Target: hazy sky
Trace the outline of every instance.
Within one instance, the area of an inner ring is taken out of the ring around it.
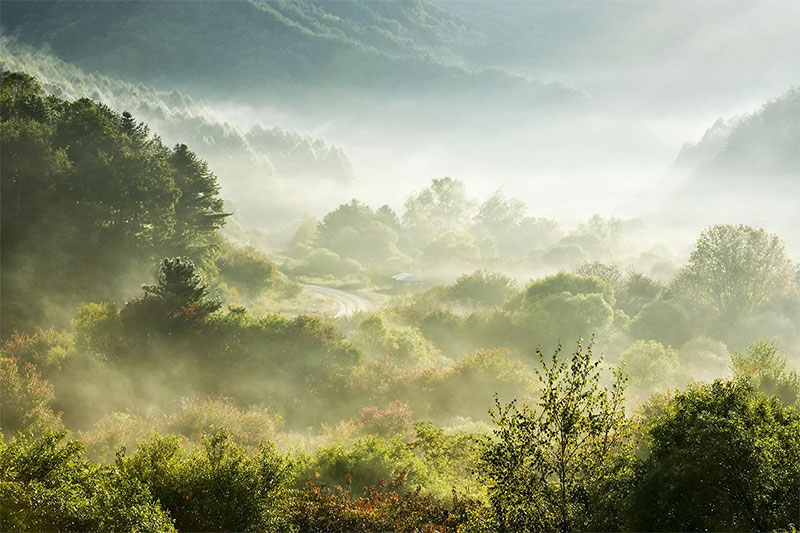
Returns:
[[[598,103],[598,110],[584,115],[542,120],[525,113],[519,122],[483,127],[480,120],[456,128],[438,127],[402,128],[390,123],[381,128],[359,125],[359,110],[346,120],[286,115],[272,106],[226,109],[225,115],[237,121],[279,120],[286,126],[319,135],[343,145],[352,158],[360,178],[356,189],[342,191],[342,196],[361,196],[372,202],[400,206],[408,192],[427,183],[432,178],[448,175],[465,180],[476,195],[485,195],[498,188],[522,197],[538,215],[578,220],[594,212],[630,217],[651,210],[679,185],[667,174],[684,141],[696,141],[716,119],[758,109],[764,102],[800,82],[800,2],[514,2],[484,3],[447,1],[438,3],[489,36],[485,45],[498,50],[484,60],[525,76],[561,81],[583,89]],[[498,32],[505,26],[518,42],[503,42]]]

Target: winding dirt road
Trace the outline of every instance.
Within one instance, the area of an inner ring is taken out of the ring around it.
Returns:
[[[334,314],[334,318],[348,316],[358,311],[367,311],[373,307],[373,304],[368,300],[358,295],[341,290],[323,286],[301,283],[302,286],[307,289],[320,294],[338,304],[338,311]]]

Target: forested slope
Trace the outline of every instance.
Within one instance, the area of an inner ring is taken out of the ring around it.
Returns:
[[[37,47],[47,45],[56,56],[90,71],[100,71],[127,81],[150,83],[159,88],[190,86],[201,96],[275,97],[292,106],[337,105],[355,104],[365,97],[381,101],[391,97],[402,101],[409,94],[434,98],[442,104],[454,96],[471,100],[489,95],[500,102],[510,99],[518,105],[537,106],[561,103],[571,107],[587,103],[583,93],[557,84],[532,81],[500,71],[475,72],[445,63],[453,62],[437,57],[444,44],[466,38],[471,34],[456,18],[425,2],[401,3],[334,2],[320,4],[298,0],[291,2],[122,2],[91,5],[72,2],[4,2],[2,25],[5,34]]]
[[[219,239],[218,229],[226,218],[216,176],[183,144],[167,147],[128,113],[120,113],[86,98],[71,101],[44,95],[37,80],[23,73],[3,73],[1,98],[2,112],[2,244],[2,328],[6,331],[33,323],[63,323],[62,311],[70,312],[78,302],[88,299],[118,299],[135,286],[130,277],[152,271],[153,262],[163,255],[185,255],[210,268]]]
[[[298,190],[303,190],[307,181],[312,180],[319,186],[324,182],[332,187],[350,182],[355,176],[349,157],[341,147],[328,143],[324,139],[300,134],[277,125],[257,123],[248,127],[239,126],[226,120],[206,105],[177,90],[161,91],[140,83],[129,83],[97,73],[88,73],[43,51],[37,51],[3,37],[0,68],[11,71],[26,71],[38,79],[46,93],[67,99],[89,96],[117,111],[128,111],[144,122],[168,144],[187,143],[204,159],[208,160],[222,180],[222,194],[237,205],[239,217],[252,224],[271,223],[310,208],[307,202],[302,206],[290,205],[288,197],[277,203],[269,191],[282,187],[295,199]]]
[[[747,180],[759,187],[767,182],[795,180],[800,173],[800,124],[797,119],[800,114],[800,88],[795,87],[767,102],[756,111],[728,119],[721,118],[705,132],[702,138],[696,143],[685,143],[676,161],[676,167],[694,174],[696,179],[715,183],[733,181],[740,186]]]

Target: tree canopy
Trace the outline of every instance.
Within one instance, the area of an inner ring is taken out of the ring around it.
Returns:
[[[204,266],[211,266],[217,249],[218,231],[226,219],[216,177],[184,144],[169,149],[141,123],[137,123],[129,113],[120,113],[86,98],[70,101],[45,95],[36,79],[25,74],[4,72],[0,81],[0,123],[3,155],[0,165],[2,221],[2,335],[8,335],[14,328],[28,328],[48,318],[53,322],[61,308],[92,299],[116,299],[130,290],[130,274],[148,271],[157,258],[166,255],[188,256]]]

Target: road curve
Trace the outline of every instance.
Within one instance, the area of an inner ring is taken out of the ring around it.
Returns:
[[[369,300],[355,294],[338,289],[317,285],[301,283],[304,288],[320,294],[329,299],[335,301],[338,305],[338,310],[334,316],[336,318],[347,316],[359,311],[367,311],[374,306]]]

